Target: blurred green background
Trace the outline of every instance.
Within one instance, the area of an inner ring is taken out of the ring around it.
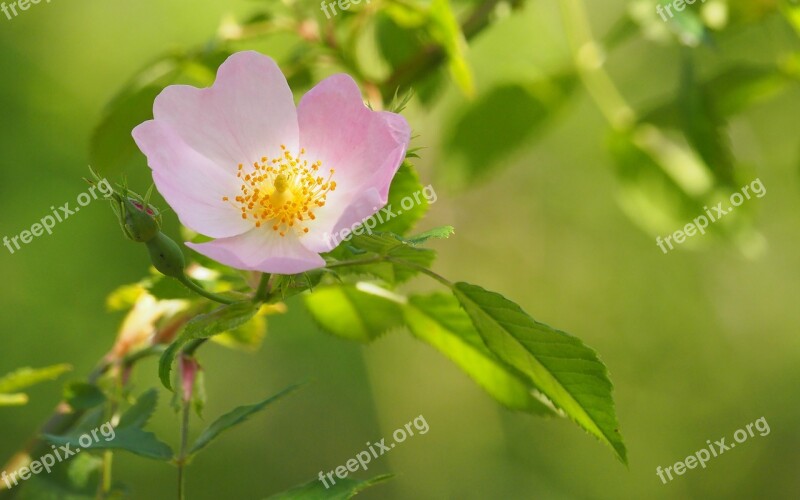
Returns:
[[[364,348],[324,334],[311,322],[297,297],[289,302],[289,314],[272,318],[263,348],[253,355],[211,346],[203,351],[209,395],[207,422],[237,405],[253,402],[298,380],[311,379],[305,388],[218,441],[188,469],[188,498],[262,498],[329,471],[420,414],[431,427],[374,462],[361,478],[392,471],[398,477],[363,493],[363,498],[796,498],[800,492],[800,407],[796,382],[800,379],[800,315],[795,304],[800,294],[800,204],[798,174],[800,91],[796,86],[747,110],[729,123],[733,152],[766,186],[767,196],[747,202],[768,245],[758,258],[745,258],[735,247],[723,243],[666,254],[620,210],[613,161],[605,148],[609,127],[584,90],[580,89],[546,134],[510,156],[479,185],[456,190],[442,129],[468,101],[448,82],[441,99],[429,110],[413,103],[406,114],[424,150],[416,163],[425,184],[432,183],[439,195],[421,229],[452,223],[457,235],[435,244],[440,256],[434,269],[451,279],[479,283],[516,301],[537,319],[574,334],[596,349],[611,372],[621,429],[629,450],[629,467],[620,464],[606,448],[567,421],[539,419],[503,410],[448,360],[408,335],[393,333]],[[88,141],[106,103],[139,68],[170,47],[202,45],[227,15],[245,16],[253,10],[253,1],[113,1],[37,4],[11,21],[0,16],[0,214],[0,235],[13,236],[85,190]],[[149,266],[145,251],[121,237],[108,206],[97,201],[13,255],[0,247],[0,333],[0,374],[20,367],[70,362],[75,369],[67,378],[82,379],[113,342],[121,315],[105,312],[104,297],[120,284],[138,281]],[[471,43],[469,55],[479,95],[499,83],[536,75],[564,64],[569,54],[557,5],[539,0],[500,20]],[[611,54],[607,69],[631,103],[645,103],[675,91],[681,54],[673,48],[636,40]],[[776,18],[766,18],[703,53],[701,69],[720,68],[728,61],[761,61],[798,42]],[[33,388],[29,406],[0,409],[0,457],[7,458],[31,435],[59,399],[59,382]],[[763,416],[772,430],[665,485],[655,475],[656,466],[666,467]],[[132,485],[132,498],[172,498],[175,487],[175,469],[119,452],[115,460],[116,477]],[[588,5],[594,30],[607,32],[626,7],[623,1],[607,1]],[[177,417],[163,403],[151,428],[169,444],[177,442]],[[135,371],[138,390],[158,385],[154,360]],[[147,168],[129,171],[132,187],[148,184]]]

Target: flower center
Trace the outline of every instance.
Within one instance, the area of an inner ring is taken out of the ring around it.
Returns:
[[[310,231],[303,223],[316,218],[313,210],[324,207],[328,193],[335,190],[336,182],[331,180],[335,172],[331,169],[327,180],[317,174],[322,164],[319,160],[311,164],[301,157],[306,153],[303,148],[295,158],[287,149],[285,145],[281,145],[282,155],[275,158],[262,157],[260,162],[254,162],[245,174],[243,163],[238,165],[237,177],[242,179],[241,194],[234,197],[232,202],[227,195],[221,199],[240,209],[242,219],[253,219],[255,227],[268,226],[284,237],[291,228],[302,234]]]

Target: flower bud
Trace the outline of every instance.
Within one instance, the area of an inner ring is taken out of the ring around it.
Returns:
[[[145,207],[140,201],[129,198],[121,198],[120,203],[121,209],[120,222],[126,235],[135,242],[147,242],[154,238],[160,231],[160,217],[155,209],[148,205]]]
[[[154,237],[146,242],[152,263],[157,270],[168,277],[180,278],[184,276],[185,262],[184,256],[178,244],[168,237],[159,231],[157,231]]]

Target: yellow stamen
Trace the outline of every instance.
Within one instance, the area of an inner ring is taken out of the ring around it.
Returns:
[[[242,181],[240,188],[242,194],[233,198],[235,202],[225,195],[221,200],[240,208],[243,220],[252,217],[255,227],[267,226],[284,238],[291,229],[298,235],[309,233],[306,221],[317,219],[310,207],[317,209],[325,206],[328,193],[336,190],[336,182],[332,180],[335,171],[331,169],[327,179],[318,175],[322,163],[318,161],[311,163],[301,157],[306,153],[303,148],[296,157],[284,145],[280,145],[281,153],[275,158],[261,157],[261,162],[255,162],[246,172],[243,164],[238,164],[237,175]]]

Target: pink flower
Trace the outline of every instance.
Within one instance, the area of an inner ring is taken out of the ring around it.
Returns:
[[[308,92],[295,107],[291,90],[276,63],[269,57],[251,51],[234,54],[220,66],[214,86],[204,89],[181,85],[167,87],[154,101],[154,119],[141,124],[133,130],[134,140],[147,157],[155,185],[186,227],[215,240],[186,246],[233,268],[283,274],[298,273],[326,265],[320,254],[332,250],[337,241],[333,236],[372,215],[386,204],[390,183],[406,154],[411,130],[406,120],[398,114],[372,111],[364,105],[358,86],[350,76],[340,73],[324,80]]]

